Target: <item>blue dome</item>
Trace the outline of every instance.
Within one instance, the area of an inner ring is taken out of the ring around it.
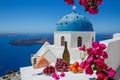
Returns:
[[[56,31],[93,31],[92,23],[85,17],[77,13],[73,12],[72,13],[65,16],[60,19],[57,23],[57,27]]]

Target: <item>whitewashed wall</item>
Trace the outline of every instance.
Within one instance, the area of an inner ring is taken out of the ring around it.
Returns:
[[[60,47],[61,45],[61,37],[64,36],[65,38],[65,42],[66,40],[69,48],[71,45],[71,34],[70,33],[62,32],[54,32],[54,44],[56,47]]]
[[[109,42],[109,43],[107,47],[107,50],[106,50],[109,56],[109,57],[106,61],[108,64],[110,66],[116,70],[120,65],[120,40],[116,40]]]
[[[95,32],[72,32],[71,35],[71,47],[73,48],[77,48],[77,39],[80,35],[82,38],[82,45],[86,45],[86,47],[91,47],[92,42],[92,38],[93,36],[95,40]]]
[[[54,45],[58,47],[62,46],[61,45],[61,37],[64,36],[65,37],[65,41],[69,42],[68,43],[68,47],[73,48],[77,48],[77,39],[80,35],[82,38],[82,44],[84,44],[88,47],[90,47],[92,42],[92,38],[93,36],[95,41],[95,32],[77,32],[73,31],[69,32],[71,31],[65,31],[67,32],[63,31],[61,32],[54,32]]]
[[[73,61],[81,59],[80,58],[80,53],[83,52],[77,49],[79,48],[68,48],[70,56],[70,60]],[[63,50],[64,52],[64,47],[58,47],[52,46],[48,46],[48,48],[56,57],[57,58],[62,58]]]
[[[120,39],[120,33],[115,33],[113,36],[114,39]]]

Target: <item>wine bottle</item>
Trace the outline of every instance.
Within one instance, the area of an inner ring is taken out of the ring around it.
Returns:
[[[64,47],[65,45],[64,51],[62,57],[64,61],[68,64],[70,64],[70,56],[67,46],[67,42],[65,40],[65,44]]]

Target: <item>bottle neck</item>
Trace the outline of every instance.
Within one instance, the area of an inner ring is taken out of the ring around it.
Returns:
[[[67,42],[65,40],[65,48],[67,48]]]

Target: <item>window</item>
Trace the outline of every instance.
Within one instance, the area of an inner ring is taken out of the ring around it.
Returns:
[[[64,46],[65,39],[63,35],[61,38],[61,46]]]
[[[92,42],[94,42],[94,37],[92,37]]]
[[[77,40],[79,40],[77,42],[77,46],[80,47],[82,46],[82,37],[79,36]]]

